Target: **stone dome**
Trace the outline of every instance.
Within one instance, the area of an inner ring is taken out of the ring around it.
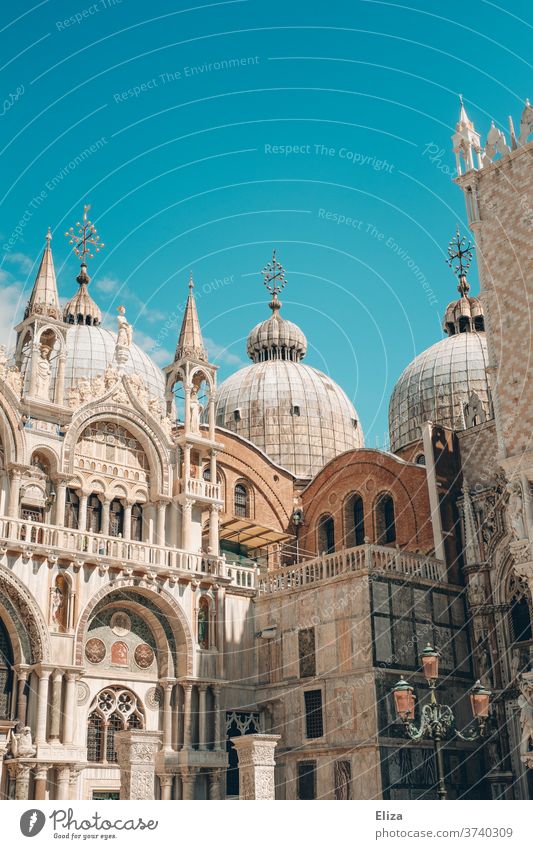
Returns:
[[[438,342],[415,358],[401,375],[392,393],[389,409],[389,426],[391,449],[394,453],[409,443],[421,438],[421,425],[427,420],[458,430],[465,428],[464,407],[475,393],[479,399],[486,417],[490,417],[490,394],[486,370],[489,362],[485,332],[470,331],[455,333]]]
[[[117,365],[114,361],[117,334],[101,326],[79,325],[70,326],[67,332],[67,354],[65,374],[65,396],[72,385],[80,378],[93,378],[104,373],[108,365]],[[145,382],[150,396],[163,400],[165,393],[165,379],[162,371],[138,345],[133,342],[128,350],[128,359],[120,366],[126,374],[136,374]]]

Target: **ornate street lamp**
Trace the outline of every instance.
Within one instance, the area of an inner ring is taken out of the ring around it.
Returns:
[[[442,740],[455,736],[470,743],[484,736],[489,713],[491,692],[477,681],[470,692],[470,699],[473,716],[476,722],[476,727],[466,732],[459,731],[455,726],[455,717],[451,707],[437,703],[436,693],[439,667],[439,653],[429,643],[422,653],[421,657],[424,674],[430,689],[430,701],[422,706],[420,727],[415,726],[414,720],[415,697],[413,687],[402,678],[392,690],[394,697],[396,712],[403,722],[406,735],[413,740],[427,738],[433,740],[437,775],[437,790],[439,799],[445,800],[447,795],[442,747]]]

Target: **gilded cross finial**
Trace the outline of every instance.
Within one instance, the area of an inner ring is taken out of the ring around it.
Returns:
[[[263,280],[265,286],[272,296],[272,300],[269,305],[272,310],[276,310],[280,308],[281,304],[278,299],[278,294],[285,286],[287,282],[285,278],[285,270],[282,265],[278,262],[276,255],[276,249],[273,250],[272,260],[268,262],[262,270]]]
[[[458,227],[455,236],[450,240],[447,251],[448,255],[447,263],[459,280],[458,290],[464,294],[469,288],[466,277],[472,261],[475,248],[469,240],[464,236],[461,235]]]
[[[69,239],[69,243],[73,246],[73,250],[80,260],[82,265],[86,265],[86,257],[92,259],[104,246],[92,221],[88,220],[88,212],[91,207],[85,204],[82,222],[76,222],[76,229],[72,226],[65,234]]]

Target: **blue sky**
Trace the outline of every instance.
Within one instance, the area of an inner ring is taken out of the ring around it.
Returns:
[[[282,315],[299,323],[309,339],[308,363],[328,373],[341,384],[356,405],[368,445],[385,444],[388,400],[396,379],[414,355],[442,337],[441,317],[456,285],[445,263],[446,246],[457,224],[466,231],[463,198],[452,181],[454,164],[450,140],[458,114],[458,93],[463,92],[468,112],[483,136],[493,121],[506,132],[509,113],[518,125],[524,99],[532,96],[530,55],[533,18],[529,2],[454,2],[330,2],[326,4],[249,0],[200,4],[106,0],[44,3],[19,2],[5,14],[2,31],[2,107],[0,232],[3,341],[26,301],[49,224],[54,232],[53,247],[61,297],[73,294],[78,266],[63,234],[87,204],[107,247],[90,265],[92,295],[112,317],[124,302],[138,342],[165,365],[174,347],[190,269],[194,272],[201,322],[221,379],[246,363],[245,342],[249,329],[269,313],[260,271],[276,247],[289,282],[282,296]],[[475,266],[470,281],[477,293]]]

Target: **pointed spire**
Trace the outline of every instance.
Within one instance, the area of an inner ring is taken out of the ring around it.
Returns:
[[[459,120],[456,125],[456,131],[452,137],[453,148],[456,158],[457,174],[460,176],[463,172],[463,165],[465,173],[475,168],[474,159],[474,153],[476,154],[477,164],[477,168],[482,168],[480,136],[475,130],[473,122],[469,119],[464,104],[462,95],[459,95],[460,99],[460,111]]]
[[[60,319],[60,310],[56,279],[51,246],[52,235],[49,227],[46,237],[46,244],[28,304],[25,313],[24,318],[34,315],[42,315],[57,319]]]
[[[193,276],[191,271],[189,281],[189,294],[187,300],[175,355],[175,362],[182,359],[193,359],[208,362],[208,357],[203,340],[195,301]]]
[[[461,105],[460,112],[459,120],[456,126],[456,130],[459,131],[466,128],[472,129],[473,125],[468,116],[465,108],[462,94],[459,95]]]

